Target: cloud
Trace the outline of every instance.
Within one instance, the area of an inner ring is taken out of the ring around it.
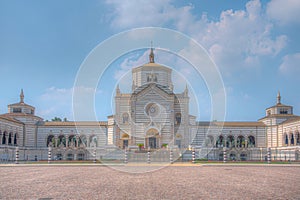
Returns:
[[[73,94],[74,88],[63,88],[49,87],[51,88],[47,88],[45,92],[39,97],[38,98],[37,107],[42,108],[42,109],[37,109],[37,115],[42,117],[45,119],[51,120],[52,118],[57,117],[63,118],[65,117],[69,120],[73,120],[73,108],[72,104],[73,100]],[[83,98],[86,96],[89,96],[89,94],[97,95],[103,93],[99,90],[94,91],[94,88],[84,88],[80,87],[82,88],[75,88],[77,95]],[[80,119],[83,120],[85,119]]]
[[[260,1],[256,0],[247,2],[245,10],[228,10],[221,12],[219,21],[213,22],[209,22],[204,36],[197,37],[198,41],[205,46],[219,67],[229,69],[234,69],[257,66],[259,63],[261,57],[266,56],[276,56],[286,45],[287,37],[283,35],[272,36],[272,31],[273,25],[266,19],[261,8]]]
[[[299,13],[300,7],[300,1],[298,0],[273,0],[269,2],[267,6],[267,13],[270,18],[275,20],[279,22],[281,25],[294,24],[300,24],[299,17],[300,19],[300,11]]]
[[[126,57],[119,66],[121,67],[114,71],[114,77],[117,81],[118,80],[127,73],[133,68],[139,66],[140,66],[148,62],[148,58],[149,52],[147,51],[145,51],[142,55],[135,53],[131,55],[127,56]]]
[[[300,53],[294,53],[296,54],[292,54],[284,56],[283,59],[282,63],[279,68],[279,72],[280,72],[285,75],[293,75],[293,74],[298,76],[299,73],[300,75],[300,65],[299,67],[300,59]]]
[[[171,1],[160,1],[156,0],[152,1],[147,1],[142,4],[137,1],[125,1],[109,0],[105,2],[112,7],[114,13],[111,17],[111,26],[116,29],[121,29],[146,26],[153,26],[170,27],[190,35],[206,48],[211,56],[220,68],[225,72],[229,74],[239,69],[243,70],[244,68],[260,67],[260,61],[263,57],[270,56],[277,56],[286,45],[288,37],[284,35],[274,34],[273,29],[274,25],[266,15],[266,11],[263,9],[259,0],[251,0],[245,5],[245,9],[237,10],[225,10],[220,13],[219,19],[214,20],[210,20],[208,15],[204,13],[197,15],[194,14],[195,9],[192,5],[182,6],[174,6]]]
[[[38,98],[39,100],[37,106],[43,109],[37,109],[37,115],[49,120],[50,120],[55,117],[59,117],[62,118],[67,117],[68,119],[72,119],[72,113],[71,115],[72,105],[72,88],[63,88],[49,87],[51,88],[47,88],[45,92]]]

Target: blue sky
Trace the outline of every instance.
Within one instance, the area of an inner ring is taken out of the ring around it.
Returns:
[[[0,5],[0,68],[1,79],[0,108],[1,114],[7,112],[7,105],[19,101],[19,92],[22,87],[25,93],[25,102],[36,107],[36,114],[46,119],[50,119],[56,116],[72,119],[72,91],[77,72],[87,55],[100,43],[117,33],[135,28],[148,27],[150,26],[168,28],[179,31],[193,38],[205,48],[218,67],[222,75],[227,95],[227,106],[226,121],[254,121],[263,117],[265,108],[275,104],[277,91],[281,91],[283,103],[293,105],[295,114],[300,114],[300,94],[299,90],[300,58],[300,11],[300,1],[294,0],[246,1],[242,0],[238,1],[232,0],[225,1],[209,0],[180,1],[160,0],[147,1],[125,0],[121,1],[113,0],[102,1],[98,0],[85,1],[73,0],[58,1],[46,0],[42,1],[34,0],[23,1],[1,0]],[[127,73],[133,67],[147,61],[147,50],[131,52],[112,63],[99,85],[96,95],[96,102],[95,107],[99,120],[106,120],[106,116],[112,114],[111,101],[112,91],[120,76]],[[204,110],[209,104],[209,98],[203,82],[199,78],[199,88],[194,90],[196,95],[199,99],[201,115],[199,120],[209,120],[209,111]],[[160,63],[170,66],[182,63],[170,61],[170,55],[157,51],[157,58]],[[178,92],[183,88],[177,88]]]

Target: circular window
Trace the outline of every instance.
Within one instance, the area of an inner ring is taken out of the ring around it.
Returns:
[[[149,103],[146,107],[145,111],[148,116],[154,117],[158,115],[159,113],[159,105],[158,105],[155,103]]]

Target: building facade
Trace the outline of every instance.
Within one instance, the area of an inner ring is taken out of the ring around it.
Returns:
[[[102,157],[108,152],[118,149],[127,149],[138,152],[144,149],[153,151],[163,149],[167,150],[171,148],[175,151],[184,151],[191,148],[196,148],[199,158],[222,160],[225,151],[229,160],[265,160],[267,153],[267,148],[271,149],[272,160],[299,160],[300,142],[300,117],[293,114],[293,107],[281,103],[280,92],[277,96],[277,101],[275,105],[266,109],[266,116],[254,122],[196,122],[196,117],[189,114],[189,92],[187,87],[180,93],[173,93],[172,69],[155,63],[153,49],[150,49],[149,62],[132,69],[132,93],[124,93],[117,87],[115,93],[115,113],[108,117],[108,121],[98,122],[48,122],[35,115],[35,108],[25,103],[23,89],[20,95],[20,99],[18,103],[8,105],[8,113],[0,115],[0,160],[14,160],[15,151],[18,146],[21,160],[47,160],[50,146],[52,159],[61,160],[84,160],[93,158],[93,152]]]

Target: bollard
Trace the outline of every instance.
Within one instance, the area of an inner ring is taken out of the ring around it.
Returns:
[[[15,164],[19,164],[19,147],[16,147],[15,154]]]
[[[193,147],[192,152],[192,162],[194,165],[195,161],[195,149]]]
[[[96,148],[94,148],[93,155],[93,163],[96,163]]]
[[[171,147],[170,152],[170,163],[173,164],[173,151]]]
[[[271,162],[271,148],[268,148],[267,153],[267,161],[269,165]]]
[[[147,163],[150,164],[151,162],[151,158],[150,149],[148,149],[147,156]]]
[[[127,148],[125,148],[125,152],[124,163],[127,164],[128,162],[128,153]]]
[[[51,162],[51,156],[52,158],[51,153],[52,150],[50,146],[48,149],[48,164],[52,163]]]
[[[226,147],[224,147],[223,150],[223,162],[226,163],[227,161],[227,156]]]

